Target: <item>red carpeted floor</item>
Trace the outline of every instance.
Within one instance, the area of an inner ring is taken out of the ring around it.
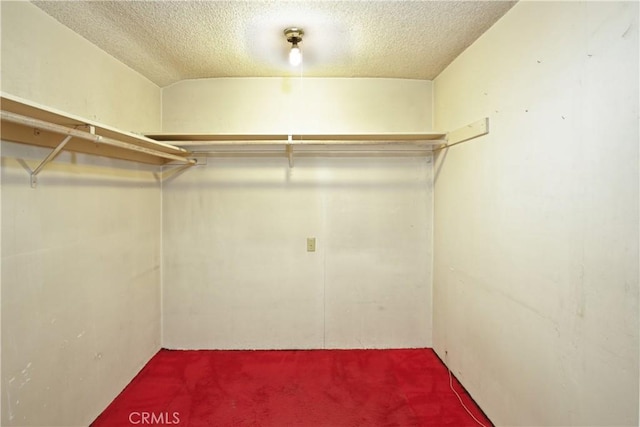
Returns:
[[[478,425],[464,409],[450,388],[448,371],[431,349],[411,349],[407,350],[321,350],[299,351],[178,351],[160,350],[91,426],[110,427],[140,425],[221,426],[270,426],[274,427],[297,426],[307,427],[324,426],[474,426]],[[479,420],[487,426],[491,424],[454,378],[453,383],[465,404]]]

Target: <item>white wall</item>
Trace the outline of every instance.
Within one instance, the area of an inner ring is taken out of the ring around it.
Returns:
[[[31,3],[24,1],[1,1],[0,5],[1,11],[1,41],[2,63],[0,87],[3,92],[24,98],[41,104],[125,130],[141,133],[160,130],[160,120],[161,96],[159,87],[58,22]]]
[[[431,158],[297,158],[291,170],[285,157],[275,158],[208,159],[207,166],[199,166],[163,184],[163,346],[171,348],[307,348],[422,347],[431,345],[431,289],[432,171]],[[181,82],[163,90],[163,128],[166,132],[285,133],[295,125],[295,132],[344,132],[427,131],[431,129],[431,82],[390,79],[309,79],[304,81],[305,102],[292,102],[301,93],[292,89],[300,80],[274,79],[212,79]],[[306,253],[306,237],[317,237],[317,253]]]
[[[397,79],[367,78],[253,78],[220,78],[214,79],[186,80],[162,89],[163,132],[204,133],[279,133],[296,132],[317,133],[380,132],[411,132],[430,131],[432,127],[432,81]]]
[[[87,425],[106,407],[160,347],[160,186],[149,167],[126,162],[65,153],[42,171],[37,190],[31,188],[25,164],[32,170],[50,150],[3,142],[2,167],[2,425],[43,426]]]
[[[291,170],[285,158],[208,159],[208,165],[196,167],[163,185],[163,346],[170,348],[230,348],[235,349],[424,347],[431,345],[431,217],[432,211],[431,158],[299,158]],[[317,238],[317,252],[306,252],[306,237]]]
[[[435,161],[434,347],[497,425],[638,425],[638,239],[638,51],[638,2],[520,2],[441,74],[434,82],[436,128],[451,129],[486,116],[491,117],[491,135],[442,152]]]
[[[37,190],[30,187],[28,169],[32,169],[51,151],[2,141],[1,215],[2,408],[1,425],[17,425],[88,425],[124,387],[160,346],[160,187],[151,167],[81,155],[62,154],[41,173]],[[2,15],[2,91],[127,130],[140,131],[160,129],[160,89],[49,17],[28,2],[4,2],[0,3]]]

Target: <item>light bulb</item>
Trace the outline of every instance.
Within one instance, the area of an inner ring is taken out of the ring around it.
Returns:
[[[289,61],[291,65],[295,67],[296,66],[300,65],[302,61],[302,53],[296,42],[292,47],[289,54]]]

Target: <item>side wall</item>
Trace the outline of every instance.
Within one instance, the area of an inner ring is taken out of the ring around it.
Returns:
[[[0,87],[3,92],[13,95],[124,130],[142,133],[160,130],[161,91],[159,87],[58,22],[31,3],[24,1],[1,1],[1,36],[2,65]]]
[[[132,166],[126,162],[65,153],[43,170],[37,189],[30,188],[27,167],[33,169],[49,151],[41,148],[2,142],[2,403],[2,425],[39,426],[88,425],[129,382],[160,346],[160,187],[149,166]]]
[[[1,228],[2,406],[1,425],[48,426],[88,425],[124,387],[160,346],[160,185],[154,176],[155,168],[83,155],[62,154],[41,173],[37,190],[29,186],[29,172],[48,154],[49,150],[3,141],[1,165]],[[139,131],[160,129],[160,89],[55,21],[28,2],[1,2],[2,20],[2,91],[127,130]]]
[[[434,347],[497,425],[638,425],[638,257],[638,163],[638,2],[520,2],[435,80],[435,126],[442,129],[454,128],[486,116],[491,118],[491,135],[439,153],[435,166]]]
[[[292,169],[284,156],[280,158],[209,158],[207,165],[197,166],[163,185],[163,346],[171,348],[359,348],[420,347],[431,346],[432,157],[296,158]],[[221,79],[184,82],[164,90],[165,132],[186,129],[234,133],[287,132],[292,123],[300,132],[369,132],[430,130],[431,82],[379,79],[353,79],[349,85],[342,79],[305,79],[305,91],[316,93],[301,104],[285,101],[288,95],[278,90],[287,80],[275,79]],[[307,237],[317,238],[317,252],[306,252]],[[179,103],[185,111],[169,113]]]

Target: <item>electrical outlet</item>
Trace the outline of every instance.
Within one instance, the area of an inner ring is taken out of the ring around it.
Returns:
[[[311,238],[307,238],[307,252],[315,252],[316,248],[316,238],[314,237],[309,237]]]

